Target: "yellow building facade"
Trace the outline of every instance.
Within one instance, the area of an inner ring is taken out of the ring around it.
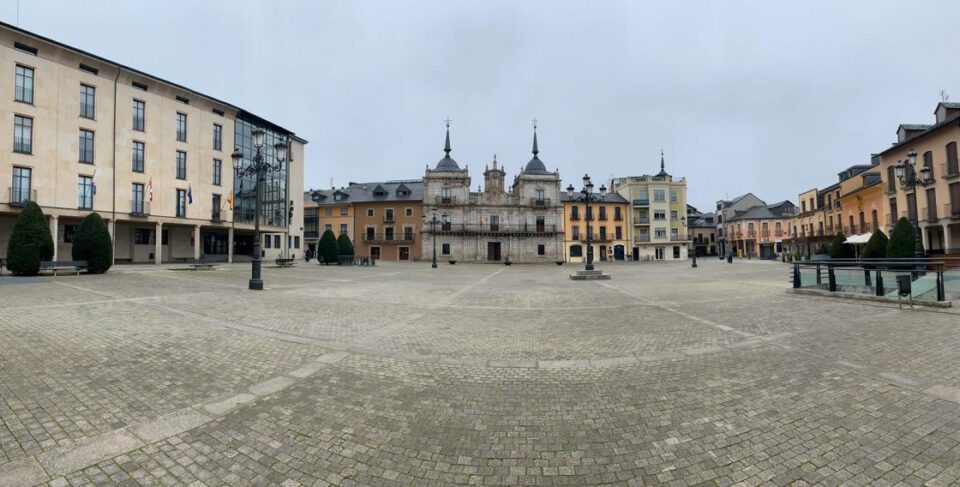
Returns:
[[[599,200],[590,202],[589,212],[585,203],[571,198],[567,194],[561,193],[561,200],[563,204],[564,258],[566,262],[577,263],[585,262],[588,255],[593,255],[593,262],[612,261],[623,261],[627,259],[630,246],[628,214],[629,202],[617,193],[608,193]],[[590,244],[586,244],[589,236]]]

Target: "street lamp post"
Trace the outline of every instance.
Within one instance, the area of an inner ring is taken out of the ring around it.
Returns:
[[[698,268],[697,261],[697,243],[692,237],[689,233],[689,229],[687,234],[692,244],[693,255],[692,258],[692,268]],[[687,220],[685,216],[681,216],[681,221],[685,229],[686,227]]]
[[[432,264],[431,268],[437,268],[436,235],[436,226],[439,221],[436,216],[436,210],[432,210],[431,219],[424,222],[431,224],[431,230],[433,241]],[[425,215],[423,218],[426,219]]]
[[[262,177],[268,173],[281,170],[287,154],[287,144],[281,140],[274,145],[276,153],[276,164],[265,162],[262,149],[264,144],[265,133],[263,129],[256,128],[251,131],[255,153],[253,162],[246,167],[242,167],[243,155],[239,148],[235,148],[231,156],[234,168],[238,178],[248,175],[254,176],[255,180],[254,186],[255,200],[254,227],[254,238],[252,268],[252,273],[248,288],[252,290],[262,290],[264,285],[261,276],[260,219],[260,207],[261,203],[260,184]]]
[[[583,186],[579,196],[576,196],[575,189],[573,185],[568,186],[567,191],[568,197],[573,201],[581,201],[585,203],[585,219],[587,224],[586,237],[586,244],[587,250],[585,269],[587,271],[593,271],[595,268],[593,262],[593,255],[591,243],[591,224],[592,216],[590,212],[590,204],[591,200],[602,202],[607,190],[603,184],[599,189],[599,196],[593,193],[594,186],[590,179],[589,175],[585,174],[583,178]]]
[[[916,188],[924,187],[933,183],[931,168],[925,165],[919,169],[919,174],[916,168],[916,159],[917,153],[911,149],[907,155],[907,161],[899,161],[895,168],[895,174],[905,188],[913,188],[916,195]],[[920,215],[918,214],[914,222],[915,226],[915,247],[914,256],[918,259],[923,258],[924,254],[922,242],[921,229],[919,225]],[[916,211],[916,202],[914,206]]]

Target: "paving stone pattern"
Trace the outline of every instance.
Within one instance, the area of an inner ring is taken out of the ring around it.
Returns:
[[[283,486],[532,485],[950,485],[960,482],[960,314],[950,311],[898,311],[895,307],[786,294],[787,266],[765,262],[723,263],[703,258],[697,270],[682,263],[604,265],[614,279],[602,283],[568,281],[569,266],[523,266],[386,264],[373,268],[326,267],[302,263],[293,269],[265,269],[266,292],[245,291],[248,267],[234,264],[206,273],[123,266],[106,275],[16,280],[5,276],[0,292],[0,485],[279,485]]]

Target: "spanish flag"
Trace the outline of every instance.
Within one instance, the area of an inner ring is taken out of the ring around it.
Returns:
[[[232,193],[228,193],[226,200],[227,204],[228,204],[231,211],[233,211],[233,205],[234,201]]]

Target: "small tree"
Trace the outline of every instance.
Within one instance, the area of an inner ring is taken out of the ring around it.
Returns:
[[[338,248],[337,239],[332,231],[333,230],[326,230],[323,234],[318,244],[318,259],[321,263],[328,264],[337,262]]]
[[[38,274],[41,261],[50,260],[54,253],[54,243],[48,226],[44,220],[44,216],[40,207],[34,202],[28,202],[19,214],[11,235],[8,247],[6,267],[13,273],[17,275],[30,276]]]
[[[913,226],[907,218],[901,217],[896,224],[889,238],[886,251],[886,258],[914,258],[915,242],[916,234]]]
[[[845,243],[846,237],[842,232],[838,232],[834,237],[829,250],[830,257],[836,259],[846,259],[854,257],[854,250],[851,245]]]
[[[101,274],[107,271],[112,265],[112,256],[113,252],[111,239],[107,226],[99,214],[94,212],[86,216],[79,225],[74,235],[72,257],[76,261],[86,261],[88,265],[87,272],[95,274]]]
[[[865,246],[862,253],[862,257],[866,259],[872,259],[885,258],[887,255],[888,238],[882,231],[876,230],[871,237]]]
[[[341,233],[337,240],[338,254],[342,256],[348,256],[353,257],[355,252],[353,245],[349,237],[346,233]]]

